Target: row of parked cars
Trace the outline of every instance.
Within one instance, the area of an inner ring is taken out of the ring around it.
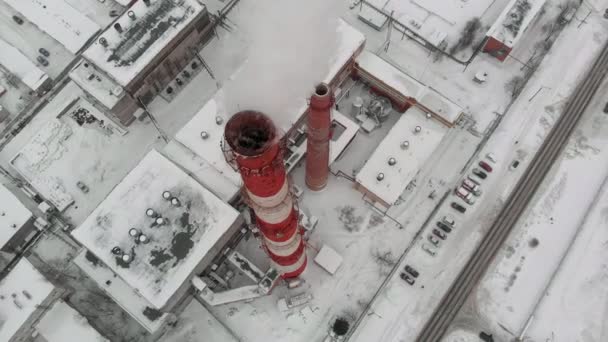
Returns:
[[[482,195],[481,184],[493,170],[493,169],[489,162],[496,163],[495,157],[490,152],[485,156],[488,161],[482,160],[478,162],[479,168],[473,168],[471,174],[462,180],[462,182],[455,190],[455,194],[463,200],[467,204],[472,205],[476,202],[476,198]],[[466,208],[457,202],[452,202],[450,206],[460,213],[466,212]]]
[[[49,65],[49,60],[48,62],[47,58],[50,57],[50,52],[44,48],[39,48],[38,52],[40,53],[36,60],[42,65],[46,67],[47,66]],[[23,25],[24,24],[24,20],[20,17],[16,15],[12,17],[13,21],[19,25]]]
[[[422,244],[422,249],[430,255],[435,257],[436,253],[436,249],[440,247],[442,241],[447,239],[448,235],[455,227],[455,220],[449,215],[445,215],[441,220],[436,222],[436,226],[432,229],[431,233],[428,234],[427,239],[430,244],[426,243],[426,242]]]

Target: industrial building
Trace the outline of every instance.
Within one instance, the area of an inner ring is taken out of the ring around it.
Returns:
[[[187,293],[192,278],[206,268],[231,237],[242,225],[242,219],[237,211],[218,198],[154,149],[123,179],[83,223],[71,235],[87,249],[82,256],[89,262],[89,266],[82,260],[77,262],[86,273],[99,282],[101,287],[119,304],[151,332],[159,327],[152,324],[166,312],[170,312]],[[113,274],[118,277],[107,284],[105,274]],[[124,298],[135,293],[136,299]],[[149,325],[141,315],[148,317]]]
[[[212,35],[212,27],[209,15],[204,5],[195,0],[175,1],[147,0],[132,3],[128,10],[100,35],[98,39],[83,52],[84,60],[72,71],[71,76],[84,90],[106,107],[124,124],[129,124],[135,119],[133,115],[137,109],[151,102],[156,95],[163,91],[173,79],[179,76],[189,77],[182,71],[193,62],[201,69],[202,63],[195,59],[198,50]]]
[[[502,62],[507,57],[541,10],[546,0],[511,0],[486,34],[486,40],[483,47],[483,51],[492,55]]]
[[[0,199],[2,199],[0,206],[0,250],[6,252],[15,253],[26,239],[36,230],[34,224],[35,218],[30,210],[24,206],[20,200],[7,188],[0,183]]]
[[[41,93],[48,89],[51,82],[51,80],[45,72],[40,69],[15,47],[4,40],[0,38],[0,51],[3,51],[0,55],[0,65],[6,69],[10,73],[15,76],[24,84],[34,92]]]
[[[73,340],[81,341],[102,342],[110,341],[105,338],[90,325],[85,318],[60,298],[65,294],[65,290],[57,288],[46,279],[29,261],[23,257],[0,283],[0,340],[11,342],[33,341],[48,342],[63,342]]]

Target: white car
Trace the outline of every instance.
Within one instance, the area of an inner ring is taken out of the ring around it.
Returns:
[[[442,222],[452,227],[454,227],[455,221],[450,215],[446,215],[442,217]]]
[[[458,187],[455,191],[456,195],[465,201],[467,204],[472,205],[475,203],[475,200],[472,194],[467,190],[463,187]]]
[[[495,164],[497,163],[497,160],[493,153],[487,153],[486,156],[486,158],[490,161]]]
[[[480,196],[482,192],[480,186],[467,178],[465,178],[462,183],[462,186],[467,190],[474,194],[476,196]]]

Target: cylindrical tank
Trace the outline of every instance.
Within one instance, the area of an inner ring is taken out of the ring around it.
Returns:
[[[321,84],[316,87],[315,91],[310,100],[310,106],[307,118],[307,139],[306,162],[306,174],[305,181],[308,188],[314,191],[322,190],[327,184],[329,172],[330,137],[331,131],[331,108],[334,103],[334,98],[330,88],[327,84]]]
[[[306,265],[306,255],[298,220],[298,215],[290,189],[282,156],[282,150],[276,128],[270,118],[262,113],[254,111],[244,111],[236,114],[226,123],[225,134],[225,141],[229,146],[244,183],[249,203],[254,212],[256,223],[263,237],[264,246],[274,266],[284,278],[291,278],[299,276],[304,270]]]

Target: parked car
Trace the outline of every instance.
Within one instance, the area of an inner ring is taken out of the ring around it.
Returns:
[[[471,205],[475,203],[475,198],[474,200],[473,194],[463,187],[461,187],[463,186],[456,188],[455,192],[457,196],[464,200],[467,204]]]
[[[421,247],[424,251],[428,253],[429,255],[434,256],[436,255],[436,250],[427,244],[425,243],[423,243]]]
[[[442,231],[437,229],[433,229],[432,231],[434,235],[435,235],[441,239],[441,240],[445,240],[447,237],[446,233]]]
[[[22,25],[24,23],[23,19],[17,16],[13,16],[12,18],[18,25]]]
[[[466,208],[459,204],[455,202],[452,202],[450,206],[461,213],[465,213],[466,209]]]
[[[439,247],[440,241],[434,235],[430,234],[428,235],[428,239],[434,246]]]
[[[516,160],[511,164],[510,169],[512,171],[514,170],[519,166],[520,162],[521,161]]]
[[[415,278],[417,278],[419,276],[419,272],[409,265],[406,265],[404,269],[404,270]]]
[[[444,232],[449,233],[452,231],[452,228],[446,224],[440,221],[439,220],[436,224],[438,228],[439,228],[444,231]]]
[[[497,163],[497,160],[493,153],[487,153],[486,156],[487,159],[493,163]]]
[[[452,227],[453,229],[455,222],[451,215],[446,215],[442,218],[442,222]]]
[[[49,65],[48,59],[47,61],[43,56],[39,56],[38,55],[37,60],[41,65],[45,66],[45,67]]]
[[[608,113],[608,102],[607,102],[603,110],[604,113]]]
[[[479,161],[478,165],[483,169],[489,173],[492,172],[492,168],[489,164],[484,161]]]
[[[402,279],[408,283],[409,285],[413,285],[415,283],[415,279],[411,277],[411,276],[407,274],[402,272],[400,275],[401,279]]]
[[[484,179],[486,179],[487,175],[485,172],[477,168],[473,168],[472,173],[476,176],[483,180]]]
[[[50,52],[44,48],[39,48],[39,53],[45,57],[49,57],[50,56]]]
[[[467,178],[465,178],[462,183],[462,186],[466,189],[472,193],[476,196],[480,196],[482,192],[481,189],[481,187],[475,183],[471,181]]]

